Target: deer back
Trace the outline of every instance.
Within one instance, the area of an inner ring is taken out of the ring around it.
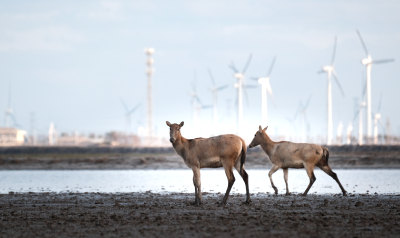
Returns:
[[[281,142],[276,144],[273,153],[270,157],[272,163],[281,165],[283,167],[302,168],[304,164],[309,163],[316,164],[321,159],[323,154],[323,150],[321,146],[315,144],[303,143],[298,143],[288,142],[284,141],[286,142]]]

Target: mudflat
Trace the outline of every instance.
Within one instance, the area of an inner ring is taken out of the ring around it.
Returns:
[[[398,237],[400,233],[400,195],[394,194],[390,195],[350,194],[346,197],[339,195],[319,195],[311,194],[305,197],[297,193],[288,196],[263,193],[251,194],[252,204],[244,204],[245,194],[231,194],[227,205],[221,206],[216,203],[222,199],[223,194],[203,193],[203,205],[193,206],[194,194],[186,193],[168,193],[162,194],[147,192],[145,193],[119,193],[115,194],[99,193],[14,193],[0,194],[0,237],[99,237],[204,237],[211,236],[234,237],[263,237],[267,236],[280,237]]]

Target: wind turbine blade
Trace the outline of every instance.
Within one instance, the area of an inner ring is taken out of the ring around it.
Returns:
[[[120,101],[124,108],[127,113],[129,110],[129,109],[121,97],[120,100]]]
[[[394,59],[385,59],[381,60],[373,60],[372,63],[374,64],[378,64],[387,63],[395,61]]]
[[[250,54],[248,59],[242,71],[242,73],[243,75],[246,71],[250,63],[252,58],[252,54]]]
[[[364,100],[366,92],[366,85],[365,83],[363,88],[362,95],[362,99]]]
[[[335,64],[334,63],[336,53],[337,41],[337,36],[335,36],[334,42],[333,55],[332,53],[331,65]]]
[[[294,120],[296,120],[298,115],[302,110],[303,106],[302,102],[300,100],[298,107],[294,116]]]
[[[320,70],[316,72],[319,74],[325,73],[325,71],[324,70]]]
[[[312,96],[311,94],[308,98],[307,102],[306,103],[303,108],[303,112],[304,110],[305,112],[308,107]]]
[[[130,110],[127,114],[129,114],[129,115],[133,113],[139,108],[140,104],[139,102],[135,107]]]
[[[200,98],[196,95],[193,96],[196,101],[200,104],[202,105]]]
[[[219,87],[218,87],[214,90],[219,91],[220,91],[228,87],[228,85],[224,85]]]
[[[268,77],[271,75],[275,62],[277,57],[275,55],[271,63],[269,70],[267,74],[267,78]]]
[[[360,108],[358,108],[358,109],[354,115],[353,120],[353,122],[357,119],[360,112]]]
[[[238,73],[239,72],[235,66],[233,62],[233,60],[230,65],[228,67],[234,71],[234,73]]]
[[[369,54],[368,51],[368,50],[364,41],[359,31],[358,32],[358,28],[356,31],[358,35],[364,50],[367,56]]]
[[[334,70],[332,73],[332,74],[335,80],[335,81],[337,84],[342,94],[342,96],[346,96],[345,95],[344,91],[339,81],[335,72]]]
[[[214,88],[215,86],[215,80],[210,69],[208,69],[208,73],[212,81]]]

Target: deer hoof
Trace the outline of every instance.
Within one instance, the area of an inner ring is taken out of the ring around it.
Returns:
[[[194,201],[196,202],[191,203],[191,205],[196,206],[200,206],[201,204],[202,203],[198,201]]]
[[[216,204],[221,207],[223,207],[227,204],[222,201],[218,201]]]
[[[244,202],[243,203],[243,204],[248,205],[252,203],[253,202],[249,199]]]

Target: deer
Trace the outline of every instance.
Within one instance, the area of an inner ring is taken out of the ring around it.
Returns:
[[[168,120],[166,123],[170,129],[170,141],[177,154],[183,159],[185,164],[193,170],[193,182],[195,189],[195,198],[194,205],[199,206],[202,202],[200,171],[201,168],[216,168],[223,167],[228,180],[228,186],[222,201],[221,205],[225,205],[227,201],[230,191],[235,181],[235,178],[233,172],[233,166],[237,170],[244,181],[246,188],[246,202],[247,204],[251,202],[249,192],[248,175],[244,168],[247,148],[245,142],[241,137],[231,134],[220,135],[208,138],[203,138],[187,139],[182,136],[180,131],[184,124],[183,120],[180,124],[175,123],[171,124]]]
[[[326,147],[320,145],[305,143],[295,143],[287,141],[275,142],[270,139],[266,132],[268,126],[262,130],[261,124],[249,146],[251,148],[260,145],[261,147],[268,156],[273,165],[268,174],[272,187],[277,195],[278,194],[278,190],[274,184],[272,178],[273,173],[274,173],[281,168],[283,169],[284,178],[286,186],[286,195],[289,195],[288,182],[288,168],[305,168],[305,169],[310,180],[308,186],[302,195],[306,196],[311,187],[316,180],[314,173],[314,168],[318,167],[335,180],[339,186],[344,196],[346,196],[347,192],[343,187],[338,178],[336,173],[334,173],[328,164],[329,152]]]

